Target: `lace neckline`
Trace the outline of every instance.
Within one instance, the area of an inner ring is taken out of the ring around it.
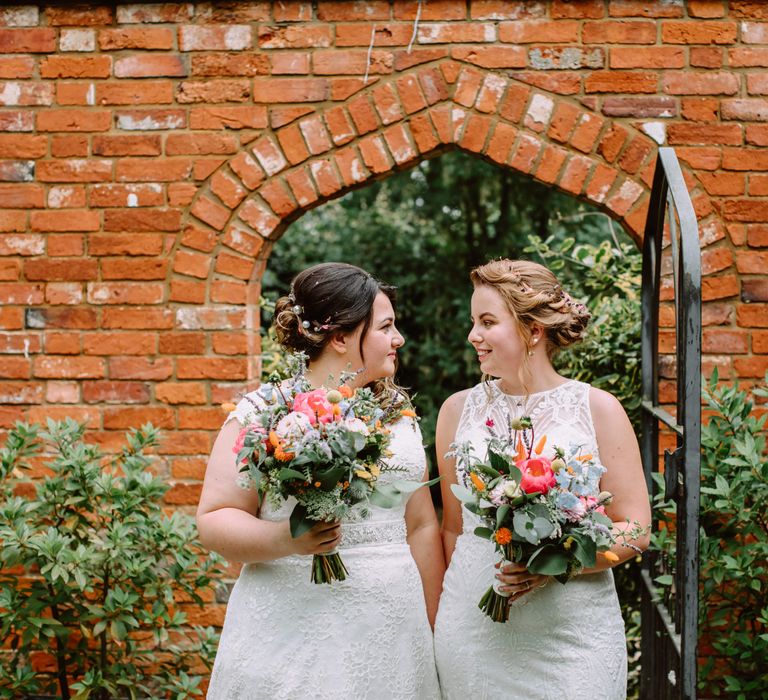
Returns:
[[[541,391],[531,393],[527,395],[519,394],[511,394],[503,391],[500,386],[500,381],[499,379],[489,382],[489,383],[500,396],[512,400],[517,400],[530,399],[534,397],[539,397],[551,394],[563,388],[572,384],[577,383],[577,381],[573,379],[568,379],[564,382],[552,388]]]

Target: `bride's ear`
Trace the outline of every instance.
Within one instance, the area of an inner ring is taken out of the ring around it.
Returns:
[[[534,345],[544,338],[545,334],[544,327],[537,323],[533,323],[530,329],[531,335],[531,341]]]
[[[331,337],[328,343],[328,346],[341,355],[347,354],[349,347],[349,336],[342,333],[334,333]]]

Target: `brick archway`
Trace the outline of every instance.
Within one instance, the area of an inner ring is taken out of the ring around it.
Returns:
[[[170,302],[197,305],[178,312],[180,324],[192,328],[243,327],[248,358],[259,357],[258,283],[272,247],[292,221],[306,211],[350,191],[448,150],[459,149],[520,172],[597,206],[618,222],[639,242],[644,223],[656,143],[640,131],[611,121],[569,98],[514,80],[494,71],[470,67],[451,60],[415,67],[386,81],[378,80],[349,96],[345,102],[321,109],[297,108],[285,124],[267,131],[215,170],[199,190],[189,208],[186,225],[172,252]],[[700,198],[699,214],[713,212],[706,196],[694,192]],[[259,376],[257,362],[250,358],[247,375],[252,380]]]

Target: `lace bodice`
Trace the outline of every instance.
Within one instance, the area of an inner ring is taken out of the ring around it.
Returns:
[[[485,456],[486,441],[490,436],[488,421],[492,421],[495,431],[499,431],[509,424],[509,420],[526,415],[531,418],[537,440],[546,434],[547,438],[542,454],[553,459],[555,445],[566,449],[572,445],[579,445],[599,461],[599,453],[589,405],[589,385],[575,380],[570,380],[552,389],[524,396],[509,395],[502,392],[496,381],[479,384],[472,388],[467,396],[456,434],[455,443],[470,442],[474,453],[479,456]],[[463,508],[464,532],[472,532],[481,521]],[[459,471],[458,479],[461,484],[464,475]]]

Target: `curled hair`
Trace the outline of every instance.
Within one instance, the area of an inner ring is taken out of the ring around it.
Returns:
[[[532,335],[533,324],[537,324],[543,328],[547,354],[551,358],[556,351],[573,344],[582,339],[591,316],[585,305],[572,299],[560,285],[552,272],[544,266],[530,261],[502,259],[489,262],[472,270],[470,277],[474,287],[487,286],[497,291],[516,322],[518,331],[528,351],[533,348]],[[518,372],[518,377],[527,394],[530,371],[528,353],[524,353]]]
[[[496,290],[501,296],[510,312],[517,322],[519,330],[527,348],[531,350],[531,329],[535,323],[544,329],[547,352],[550,357],[558,350],[578,342],[583,337],[591,315],[585,305],[572,299],[568,293],[561,287],[553,273],[547,267],[531,261],[502,259],[489,262],[472,270],[470,277],[474,287],[487,286]]]
[[[372,320],[374,300],[379,293],[384,293],[394,305],[395,297],[393,287],[385,285],[360,268],[350,264],[330,262],[318,264],[302,271],[292,280],[290,293],[278,299],[275,306],[274,324],[278,341],[284,349],[294,352],[303,351],[311,361],[318,357],[335,333],[351,333],[362,324],[362,332],[360,336],[360,353],[363,358],[363,341]],[[374,390],[378,393],[386,389],[397,390],[392,380],[388,378],[374,382]]]

